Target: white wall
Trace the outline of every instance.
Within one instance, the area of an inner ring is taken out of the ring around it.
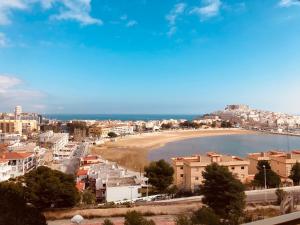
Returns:
[[[127,200],[135,199],[141,197],[141,196],[138,192],[138,191],[141,187],[140,185],[138,186],[125,186],[111,187],[107,187],[106,190],[106,201],[109,202],[121,201],[126,199]]]

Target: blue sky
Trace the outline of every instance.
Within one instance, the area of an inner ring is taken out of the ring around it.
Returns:
[[[208,112],[222,108],[227,104],[236,103],[244,103],[256,108],[300,114],[299,98],[300,94],[300,2],[295,0],[189,0],[183,1],[167,0],[0,0],[0,111],[11,111],[13,106],[20,103],[26,111],[37,111],[43,113],[178,113],[196,114]]]

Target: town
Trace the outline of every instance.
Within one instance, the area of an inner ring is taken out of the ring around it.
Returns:
[[[224,153],[208,151],[204,154],[189,155],[170,158],[166,161],[150,162],[149,166],[135,170],[106,159],[100,154],[94,154],[90,151],[95,146],[100,146],[143,135],[162,134],[171,130],[193,131],[198,130],[202,132],[210,131],[247,129],[254,130],[257,126],[265,130],[277,128],[277,132],[282,133],[286,125],[296,136],[299,126],[299,117],[256,110],[250,110],[248,106],[240,105],[228,105],[224,111],[202,116],[191,121],[183,119],[156,120],[150,121],[99,121],[93,120],[81,121],[77,120],[69,121],[61,121],[48,119],[36,113],[23,112],[21,106],[16,106],[13,113],[2,113],[0,117],[0,182],[11,181],[16,181],[40,168],[47,168],[73,176],[76,191],[82,195],[80,203],[102,205],[109,208],[109,204],[117,205],[136,204],[140,205],[163,201],[176,201],[180,202],[182,197],[199,195],[202,186],[206,181],[204,175],[209,166],[217,165],[224,168],[248,190],[246,198],[247,204],[264,204],[278,201],[273,188],[283,187],[287,194],[290,187],[296,186],[292,193],[300,193],[300,188],[296,188],[300,181],[300,177],[292,174],[300,172],[300,151],[295,149],[290,151],[270,150],[262,152],[250,152],[245,158]],[[170,168],[164,184],[154,182],[153,174],[158,166],[165,168]],[[256,189],[263,191],[268,188],[274,191],[267,197],[263,194],[252,193],[251,190]],[[281,209],[281,213],[292,212],[295,206],[288,204]]]

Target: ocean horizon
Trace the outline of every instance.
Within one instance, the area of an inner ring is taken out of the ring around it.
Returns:
[[[77,120],[110,120],[131,121],[136,121],[143,120],[141,121],[159,120],[180,119],[192,120],[199,116],[202,114],[151,114],[44,114],[43,117],[49,119],[64,121]]]

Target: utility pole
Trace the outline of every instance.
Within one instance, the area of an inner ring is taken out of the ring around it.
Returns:
[[[266,172],[266,167],[267,166],[263,165],[264,173],[264,179],[265,193],[265,202],[267,202],[267,187]]]

